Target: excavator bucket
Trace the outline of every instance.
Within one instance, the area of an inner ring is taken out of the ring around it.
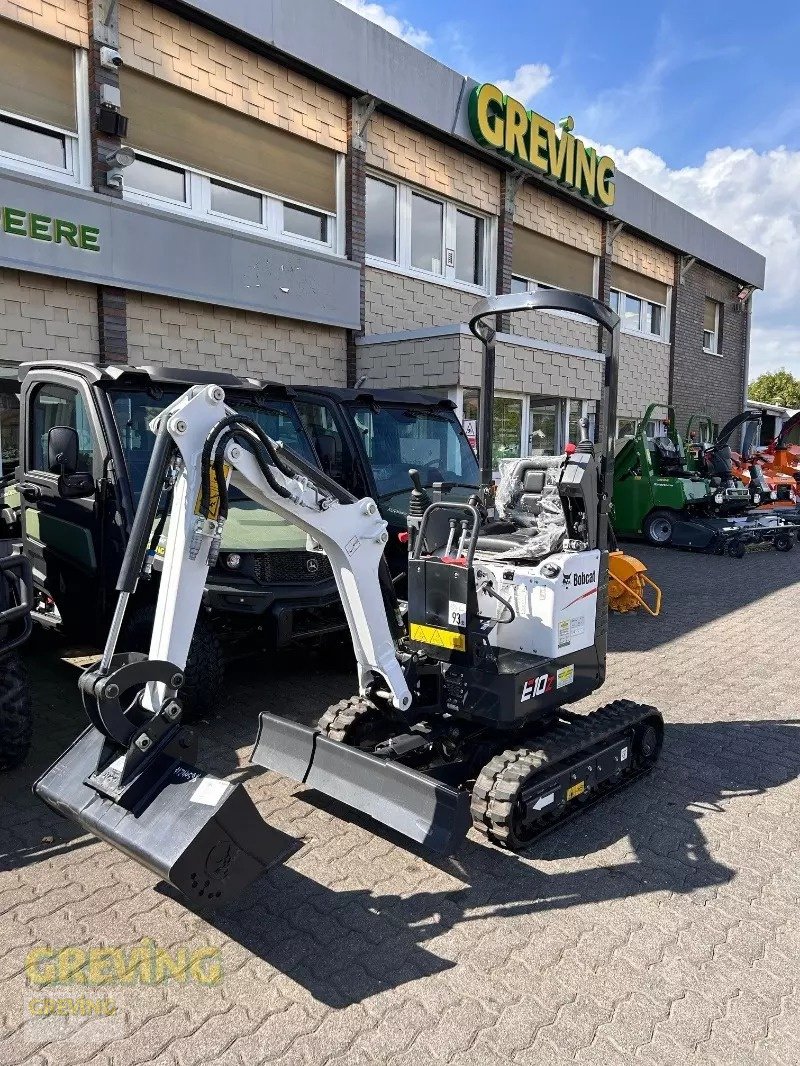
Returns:
[[[275,771],[350,806],[439,854],[450,854],[466,835],[471,823],[469,794],[395,761],[374,756],[357,748],[331,740],[317,731],[263,712],[260,716],[258,737],[251,758],[252,763]]]
[[[123,756],[96,772],[102,762],[105,739],[97,729],[89,727],[33,785],[34,793],[54,810],[148,868],[198,905],[214,906],[238,895],[246,886],[268,868],[284,860],[300,846],[299,841],[265,824],[243,786],[212,777],[179,757],[162,754],[151,760],[127,788],[119,789]]]
[[[646,566],[639,560],[621,551],[616,551],[609,554],[609,609],[624,613],[641,608],[654,617],[658,616],[661,608],[662,594],[661,589],[648,577]],[[647,598],[648,589],[653,593],[652,603],[648,603]]]

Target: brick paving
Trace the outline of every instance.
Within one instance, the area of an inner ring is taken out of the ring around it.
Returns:
[[[29,652],[38,713],[38,742],[25,767],[3,778],[0,835],[0,970],[3,1022],[0,1062],[44,1064],[286,1064],[554,1064],[799,1063],[797,898],[800,884],[797,604],[800,587],[800,550],[786,557],[770,551],[735,560],[636,549],[665,590],[665,611],[658,621],[632,616],[612,618],[609,680],[600,698],[630,697],[660,706],[669,724],[662,759],[655,772],[517,857],[490,848],[473,834],[455,857],[438,863],[359,822],[344,821],[341,809],[270,773],[241,771],[261,707],[312,721],[329,702],[351,693],[353,678],[301,659],[278,668],[252,662],[231,669],[229,714],[205,726],[203,765],[219,773],[243,774],[264,818],[304,839],[304,847],[212,920],[188,910],[143,868],[66,824],[30,796],[29,784],[83,727],[74,657],[55,658],[40,646]],[[157,986],[60,986],[39,990],[25,982],[25,954],[36,945],[132,946],[146,936],[168,949],[218,947],[223,976],[215,985],[169,981]],[[31,1017],[29,1004],[36,996],[98,996],[117,1006],[112,1017],[69,1019]]]

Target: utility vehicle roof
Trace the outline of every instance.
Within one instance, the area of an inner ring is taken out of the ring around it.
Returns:
[[[391,403],[435,408],[439,407],[454,410],[456,406],[451,400],[422,391],[399,389],[367,389],[343,388],[323,386],[299,385],[293,388],[298,396],[312,394],[328,397],[337,402],[373,402],[380,405]]]
[[[391,403],[454,410],[456,405],[448,399],[413,390],[360,389],[305,385],[289,386],[273,381],[235,375],[225,371],[192,369],[184,367],[111,365],[103,366],[89,362],[49,360],[21,363],[17,375],[20,382],[34,369],[61,370],[76,374],[91,384],[104,382],[122,384],[141,384],[145,380],[163,386],[184,386],[214,384],[227,389],[235,389],[289,397],[312,394],[327,397],[336,402],[362,401],[369,403],[386,404]]]

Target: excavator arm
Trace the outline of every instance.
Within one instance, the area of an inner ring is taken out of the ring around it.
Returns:
[[[387,528],[372,499],[353,500],[324,475],[268,437],[255,422],[227,408],[221,387],[192,387],[152,423],[156,441],[117,585],[119,599],[101,661],[82,675],[79,684],[91,725],[34,785],[34,792],[54,809],[131,856],[195,901],[215,903],[239,893],[252,879],[296,849],[297,841],[263,822],[242,784],[233,784],[196,768],[197,738],[181,721],[180,690],[209,567],[216,560],[226,516],[229,484],[307,532],[311,546],[329,556],[352,636],[362,696],[378,695],[402,714],[413,702],[393,641],[390,602],[379,579]],[[149,655],[116,652],[128,602],[152,564],[159,536],[165,528],[166,543]],[[170,502],[170,523],[165,525],[165,508],[158,509],[166,496]]]
[[[328,479],[258,432],[258,426],[225,406],[223,391],[215,385],[187,393],[159,415],[151,427],[158,436],[165,432],[173,443],[171,512],[149,656],[152,661],[166,661],[184,670],[208,570],[218,551],[225,519],[224,501],[228,482],[261,506],[305,530],[312,546],[329,556],[350,631],[357,662],[361,695],[378,685],[389,691],[392,705],[401,712],[410,706],[411,696],[397,656],[378,573],[387,539],[386,525],[372,499],[343,501],[321,484]],[[164,685],[149,685],[144,705],[154,712],[165,700]],[[226,483],[221,487],[217,471],[221,467]],[[113,654],[113,646],[106,648],[106,658]],[[135,573],[136,559],[130,561]]]

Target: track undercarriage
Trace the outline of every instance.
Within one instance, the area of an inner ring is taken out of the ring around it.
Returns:
[[[391,710],[359,696],[334,704],[322,717],[308,744],[308,766],[298,767],[298,732],[294,730],[284,746],[285,722],[265,713],[252,762],[282,771],[371,816],[438,852],[451,852],[471,825],[493,843],[511,850],[521,850],[568,819],[648,772],[657,760],[663,740],[663,718],[655,708],[626,700],[616,701],[585,715],[555,707],[547,716],[510,730],[497,728],[419,709],[412,719],[401,722]],[[316,758],[327,759],[320,742],[332,742],[341,748],[333,765],[326,764],[319,781],[314,777]],[[409,803],[408,777],[416,784]],[[398,785],[397,804],[392,793]]]

